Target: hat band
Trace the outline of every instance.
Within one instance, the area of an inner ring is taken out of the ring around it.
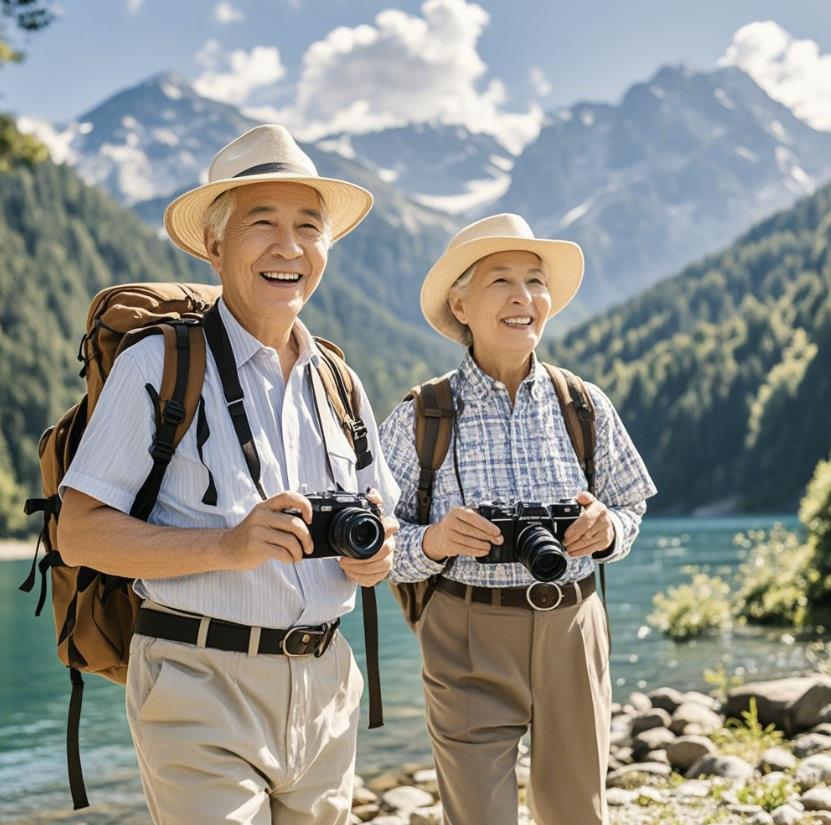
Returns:
[[[310,173],[309,170],[294,164],[277,162],[265,163],[250,167],[233,176],[235,178],[243,176],[260,175],[260,174],[276,172],[289,172],[295,174],[306,176],[317,176],[313,173]]]

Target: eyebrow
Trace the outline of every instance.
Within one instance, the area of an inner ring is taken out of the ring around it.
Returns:
[[[511,271],[511,267],[503,265],[498,265],[487,271],[491,273],[500,273],[507,272]],[[543,274],[543,269],[539,266],[533,266],[526,271],[533,272]]]
[[[277,211],[274,207],[265,205],[253,207],[245,216],[245,218],[260,214],[271,214]],[[308,208],[302,208],[299,214],[311,217],[322,222],[322,215],[316,210]]]

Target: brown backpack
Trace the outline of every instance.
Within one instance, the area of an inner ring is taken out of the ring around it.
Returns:
[[[140,600],[131,587],[132,580],[105,574],[87,567],[70,567],[62,563],[56,537],[61,504],[57,490],[73,458],[117,355],[150,334],[164,336],[164,365],[159,394],[148,384],[156,409],[156,433],[151,449],[154,465],[137,495],[130,514],[146,521],[154,507],[168,463],[196,415],[199,427],[206,426],[201,395],[206,363],[206,343],[202,319],[221,294],[220,287],[200,284],[144,283],[113,286],[100,292],[91,302],[78,356],[87,385],[87,394],[40,437],[39,450],[44,497],[26,500],[25,513],[43,513],[43,521],[30,573],[19,589],[31,592],[39,569],[41,580],[36,616],[41,614],[46,598],[46,575],[51,571],[53,610],[59,659],[69,670],[72,685],[67,734],[69,781],[75,809],[88,806],[81,769],[78,737],[83,690],[82,672],[94,673],[123,685],[126,681],[130,641]],[[357,414],[360,399],[341,350],[324,339],[316,338],[323,356],[319,373],[327,396],[358,457],[359,467],[373,460],[366,446],[366,430]],[[46,552],[38,564],[41,543]]]
[[[433,480],[449,451],[456,413],[449,373],[413,388],[403,400],[413,399],[415,403],[415,444],[420,466],[420,475],[417,490],[417,508],[418,524],[429,525]],[[554,386],[575,453],[586,477],[589,493],[594,490],[595,411],[590,395],[582,380],[567,370],[548,364],[544,364]],[[401,608],[408,626],[414,629],[435,589],[439,579],[438,575],[417,582],[390,582],[393,593]],[[605,601],[605,567],[599,564],[601,587]],[[456,558],[451,558],[444,570],[449,570]]]

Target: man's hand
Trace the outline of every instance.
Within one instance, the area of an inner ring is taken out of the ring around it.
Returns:
[[[578,518],[569,526],[564,535],[564,545],[570,557],[575,558],[607,550],[615,539],[614,525],[608,508],[591,494],[583,491],[574,499],[584,508]]]
[[[244,570],[257,567],[267,559],[272,558],[285,563],[295,563],[313,551],[313,542],[307,526],[312,520],[312,508],[309,499],[297,492],[283,492],[257,504],[239,524],[227,530],[220,540],[223,555],[228,561],[228,569]],[[297,510],[301,515],[283,512],[288,509]]]
[[[385,541],[377,553],[369,559],[362,560],[345,557],[339,557],[339,564],[346,578],[364,587],[371,587],[383,580],[388,576],[392,568],[394,547],[395,542],[394,535],[399,531],[399,524],[395,516],[383,516],[382,520],[385,531]],[[378,507],[382,507],[382,499],[377,490],[371,488],[366,497]]]
[[[501,544],[503,540],[498,527],[470,508],[458,506],[453,508],[438,522],[432,525],[425,531],[422,543],[423,552],[433,561],[440,561],[449,556],[465,555],[474,557],[488,555],[492,544]]]

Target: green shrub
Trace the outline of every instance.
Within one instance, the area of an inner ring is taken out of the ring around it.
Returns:
[[[653,597],[654,610],[648,618],[648,622],[676,641],[687,640],[709,632],[720,631],[728,627],[731,621],[730,588],[722,579],[696,571],[689,583],[671,587],[664,593],[659,593]]]
[[[782,747],[785,735],[772,724],[763,726],[759,720],[756,699],[751,697],[748,710],[742,711],[741,720],[729,719],[721,730],[713,732],[709,736],[722,754],[739,756],[751,764],[757,764],[765,750],[772,747]]]

